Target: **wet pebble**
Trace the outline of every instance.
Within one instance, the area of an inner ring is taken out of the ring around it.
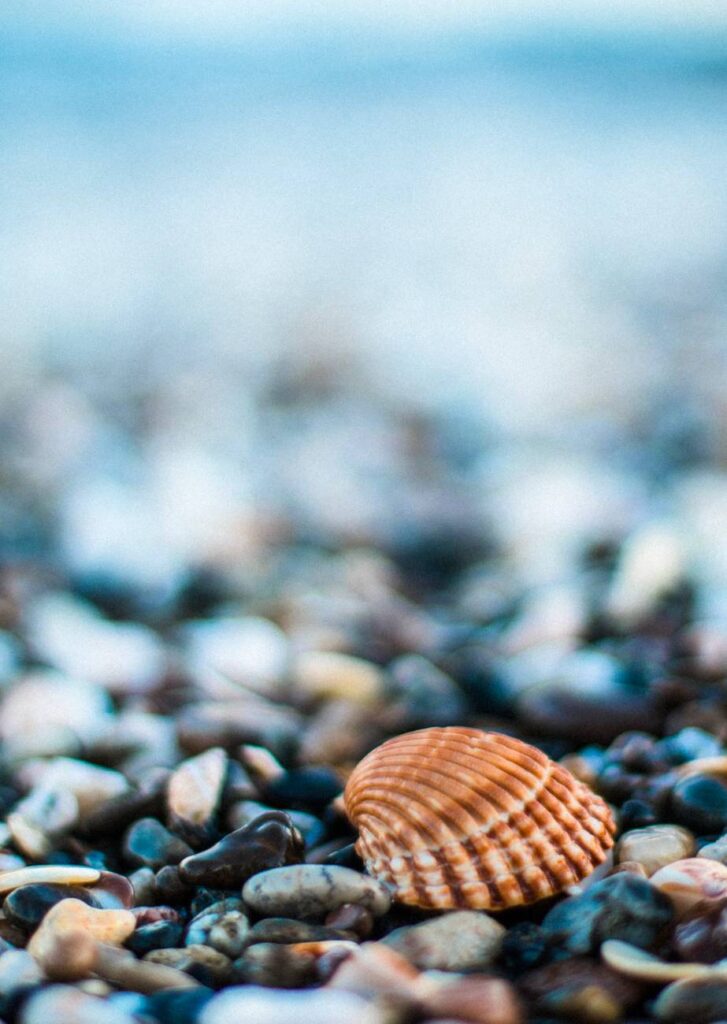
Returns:
[[[123,846],[125,856],[132,864],[150,867],[156,869],[168,865],[175,865],[185,858],[191,855],[192,851],[184,841],[169,831],[158,820],[151,818],[144,818],[134,823],[125,835]]]
[[[269,811],[255,818],[248,824],[226,836],[212,847],[204,852],[185,858],[180,864],[179,868],[182,879],[190,884],[232,889],[242,885],[252,876],[262,871],[300,862],[303,858],[303,840],[288,815],[279,811]]]
[[[723,832],[727,827],[727,785],[718,779],[702,775],[695,775],[681,780],[674,787],[671,793],[670,808],[673,820],[700,835],[709,835]]]
[[[91,892],[80,887],[35,883],[15,889],[8,895],[3,904],[3,912],[13,923],[30,930],[35,929],[49,910],[63,899],[73,898],[93,907],[99,906]]]
[[[176,947],[182,943],[184,928],[181,922],[160,920],[138,926],[126,943],[127,948],[140,957],[153,950]]]
[[[458,911],[444,914],[419,924],[401,928],[392,932],[383,940],[385,944],[399,953],[415,966],[424,970],[435,969],[447,971],[463,971],[488,967],[493,963],[499,954],[505,932],[503,925],[485,913],[474,911]]]
[[[345,903],[353,903],[366,907],[376,916],[386,913],[391,903],[390,895],[384,886],[369,877],[343,867],[320,865],[295,865],[262,872],[252,877],[243,887],[243,898],[246,904],[259,913],[266,916],[307,916],[322,915],[336,909]]]
[[[618,842],[615,855],[618,862],[633,861],[642,865],[647,875],[652,875],[661,868],[675,861],[692,856],[696,848],[694,836],[687,829],[673,825],[653,825],[648,827],[632,830],[625,833]]]

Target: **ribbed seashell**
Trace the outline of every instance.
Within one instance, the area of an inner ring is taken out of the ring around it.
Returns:
[[[450,727],[425,729],[392,738],[366,756],[353,771],[343,792],[346,812],[359,831],[356,848],[370,874],[390,887],[397,901],[430,909],[460,907],[495,910],[530,903],[550,896],[583,879],[603,860],[613,843],[614,823],[607,805],[567,771],[536,748],[511,737],[470,728]]]

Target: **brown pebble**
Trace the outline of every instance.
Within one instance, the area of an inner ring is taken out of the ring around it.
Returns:
[[[447,1014],[460,1021],[472,1022],[472,1024],[520,1024],[524,1019],[522,1007],[513,986],[507,981],[492,977],[472,975],[441,984],[429,995],[424,998],[422,1007],[427,1017]]]

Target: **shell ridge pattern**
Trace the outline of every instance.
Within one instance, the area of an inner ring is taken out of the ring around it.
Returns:
[[[500,909],[544,898],[585,877],[605,856],[613,841],[614,824],[606,804],[543,752],[512,737],[457,726],[421,730],[387,741],[364,758],[349,778],[344,795],[347,813],[359,830],[357,848],[369,872],[393,889],[394,899],[424,907],[447,908]]]

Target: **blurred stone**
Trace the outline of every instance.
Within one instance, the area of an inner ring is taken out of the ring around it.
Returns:
[[[415,966],[423,970],[463,971],[490,967],[499,954],[505,932],[503,925],[485,913],[476,911],[454,911],[419,924],[395,930],[383,939],[384,944],[395,950]]]
[[[183,762],[175,770],[169,780],[167,788],[167,810],[170,827],[194,845],[209,841],[215,830],[215,817],[221,800],[227,769],[228,757],[223,749],[216,747]]]
[[[693,835],[685,829],[674,825],[655,825],[645,828],[632,830],[623,834],[617,844],[616,851],[616,861],[633,861],[641,864],[648,876],[652,875],[662,867],[673,862],[690,856],[695,852],[696,846]]]

